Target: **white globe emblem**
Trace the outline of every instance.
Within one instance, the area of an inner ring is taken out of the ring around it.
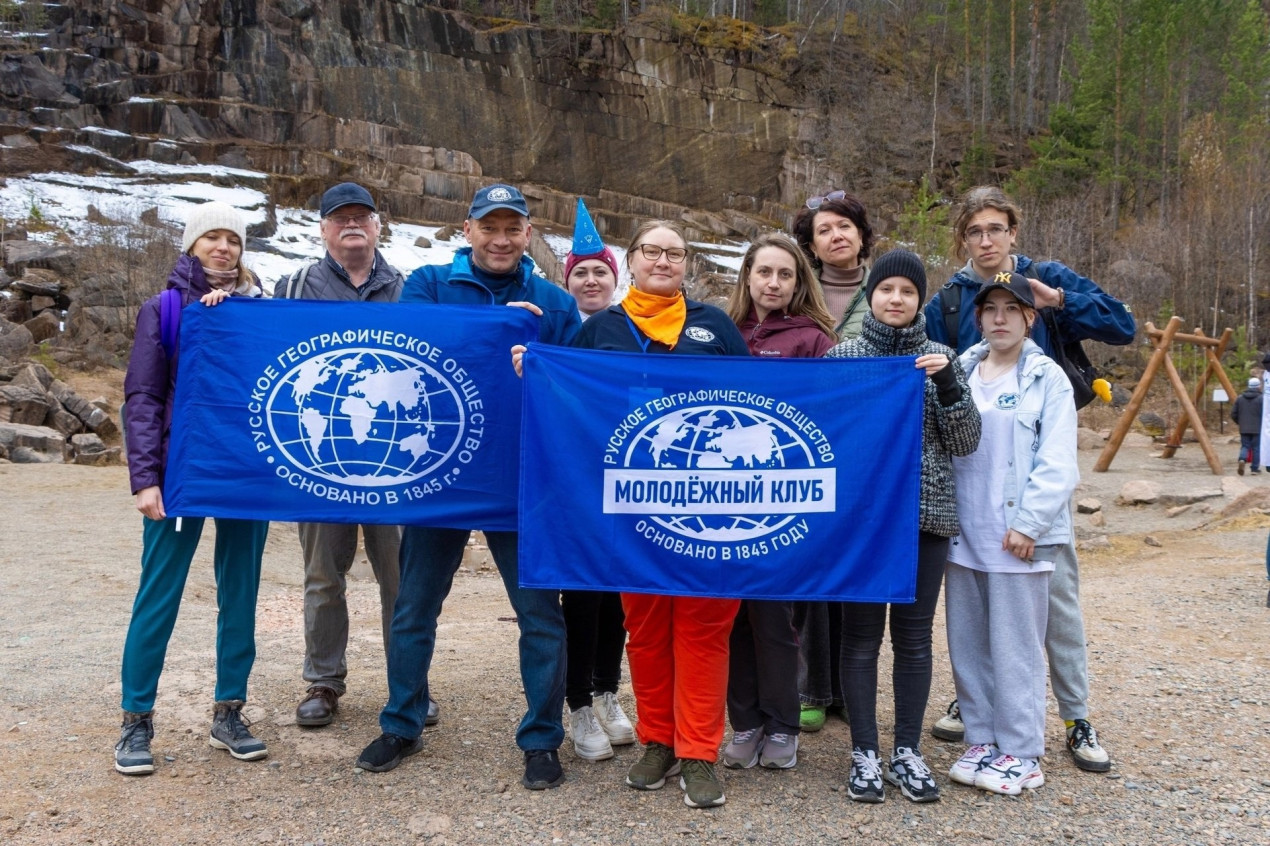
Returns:
[[[267,426],[276,446],[294,467],[323,479],[354,487],[385,487],[412,482],[430,474],[456,451],[465,427],[465,410],[458,391],[434,368],[411,356],[383,349],[360,348],[321,353],[308,358],[284,374],[273,389],[266,403]]]
[[[502,202],[510,200],[512,197],[511,192],[504,188],[493,188],[487,195],[487,199],[492,202]]]
[[[794,429],[779,419],[763,411],[739,406],[707,405],[676,410],[651,421],[632,437],[624,456],[625,467],[642,469],[717,470],[800,469],[814,467],[815,454]],[[778,531],[799,516],[786,514],[766,515],[731,515],[704,514],[668,516],[648,515],[649,519],[675,534],[693,541],[736,542],[756,539]]]
[[[693,326],[688,328],[685,333],[690,338],[699,342],[706,343],[714,340],[716,336],[712,332],[705,328]]]

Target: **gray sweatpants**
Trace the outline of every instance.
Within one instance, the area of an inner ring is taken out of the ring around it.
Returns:
[[[1046,676],[1044,645],[1048,610],[1050,573],[985,573],[949,563],[945,577],[947,637],[952,668],[968,745],[995,744],[1002,752],[1019,758],[1044,755]]]
[[[1049,587],[1048,622],[1045,638],[1045,648],[1048,655],[1051,686],[1058,705],[1060,717],[1065,721],[1088,718],[1087,700],[1089,692],[1086,641],[1079,595],[1079,567],[1073,540],[1059,549]]]
[[[306,651],[302,678],[311,685],[320,685],[344,694],[347,671],[346,657],[349,623],[346,596],[346,578],[357,552],[358,524],[299,523],[299,535],[305,564],[304,627]],[[399,552],[402,531],[398,525],[361,525],[368,559],[379,586],[383,640],[386,652],[399,582]]]

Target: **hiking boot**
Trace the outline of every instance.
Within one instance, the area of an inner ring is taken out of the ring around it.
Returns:
[[[124,711],[120,739],[115,747],[115,769],[122,774],[131,775],[144,775],[154,773],[154,762],[150,746],[154,731],[152,717],[152,712],[138,713]]]
[[[724,795],[723,786],[718,777],[712,762],[695,759],[686,759],[682,761],[680,786],[684,791],[684,803],[693,808],[709,808],[723,805],[726,800]]]
[[[532,790],[541,790],[554,788],[558,786],[564,781],[565,775],[556,750],[528,750],[524,752],[525,769],[521,784],[526,788]]]
[[[587,761],[599,761],[613,757],[614,753],[608,737],[597,720],[592,705],[569,711],[569,732],[577,756]]]
[[[852,764],[849,771],[847,786],[848,796],[855,801],[867,803],[882,803],[885,799],[881,761],[877,751],[855,747],[852,754]]]
[[[952,781],[969,786],[975,786],[977,776],[985,768],[1000,754],[994,745],[972,745],[950,768],[949,776]]]
[[[759,762],[762,767],[770,769],[791,769],[797,764],[798,735],[785,733],[773,733],[767,737],[762,746]]]
[[[1086,719],[1076,719],[1072,727],[1066,729],[1066,743],[1077,767],[1083,770],[1093,772],[1108,772],[1111,768],[1111,762],[1108,753],[1099,743],[1096,731]]]
[[[363,750],[356,762],[355,767],[372,772],[386,772],[397,767],[404,757],[416,754],[423,749],[422,737],[408,738],[389,733],[383,733]]]
[[[764,730],[762,726],[751,729],[738,731],[734,729],[732,738],[726,746],[722,756],[724,765],[729,768],[738,769],[751,768],[758,762],[765,738]]]
[[[324,686],[315,685],[308,688],[305,698],[299,704],[296,709],[296,725],[304,727],[318,727],[328,725],[333,721],[334,715],[338,708],[338,699],[339,695],[334,689]]]
[[[635,743],[635,734],[632,724],[622,708],[615,693],[609,692],[600,692],[593,698],[593,709],[596,720],[609,739],[611,746],[629,745]]]
[[[640,760],[631,766],[625,780],[626,784],[633,788],[643,790],[657,790],[663,786],[666,778],[680,773],[680,762],[670,747],[659,743],[654,742],[647,745]]]
[[[954,699],[949,705],[945,715],[938,720],[931,728],[932,735],[939,739],[950,742],[962,742],[964,738],[964,725],[961,719],[958,700]]]
[[[428,707],[425,719],[425,727],[438,725],[439,721],[440,708],[437,702],[429,695],[428,702]]]
[[[918,750],[906,747],[897,747],[884,774],[886,781],[899,788],[902,794],[911,801],[918,803],[934,802],[940,799],[939,789],[926,762]]]
[[[1039,766],[1039,760],[1035,758],[1018,758],[1008,755],[1002,754],[981,770],[975,778],[974,786],[990,792],[1011,795],[1018,795],[1025,789],[1036,789],[1044,784],[1044,777]]]
[[[211,747],[228,751],[235,758],[241,760],[257,760],[265,758],[268,754],[266,745],[249,732],[250,721],[242,714],[243,700],[230,700],[215,703],[214,716],[208,743]]]
[[[822,706],[815,706],[804,703],[800,705],[800,727],[803,732],[815,732],[819,731],[824,727],[826,719],[826,709]]]
[[[1245,473],[1246,464],[1246,460],[1241,458],[1238,462],[1237,469],[1238,475],[1243,476]]]

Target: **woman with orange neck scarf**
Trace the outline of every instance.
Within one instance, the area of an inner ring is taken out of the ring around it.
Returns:
[[[739,600],[623,593],[622,598],[629,638],[627,650],[637,714],[637,734],[646,751],[630,769],[625,782],[634,789],[654,790],[663,786],[667,777],[678,775],[689,807],[714,807],[726,800],[714,766],[724,731],[730,635]],[[642,224],[631,241],[625,259],[633,283],[622,302],[597,313],[585,322],[573,345],[592,349],[672,354],[749,356],[748,347],[735,325],[721,309],[685,298],[682,288],[690,254],[683,228],[674,222],[652,221]]]

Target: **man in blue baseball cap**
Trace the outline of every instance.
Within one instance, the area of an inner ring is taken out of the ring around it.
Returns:
[[[462,228],[470,246],[459,250],[450,264],[418,267],[406,281],[400,302],[472,305],[507,305],[525,308],[540,317],[540,342],[568,346],[582,325],[574,298],[534,271],[534,263],[526,254],[532,229],[524,194],[511,185],[495,184],[477,190]],[[404,757],[420,752],[429,691],[428,674],[434,651],[437,621],[470,536],[471,530],[409,525],[404,527],[400,559],[400,582],[388,650],[389,700],[380,714],[381,736],[365,748],[355,764],[361,769],[378,772],[394,769]],[[519,585],[516,531],[485,531],[485,539],[504,582],[520,630],[519,647],[521,678],[528,709],[516,732],[517,745],[524,753],[524,787],[536,790],[557,787],[565,777],[557,752],[565,737],[561,718],[565,688],[565,627],[557,590],[522,589]]]

